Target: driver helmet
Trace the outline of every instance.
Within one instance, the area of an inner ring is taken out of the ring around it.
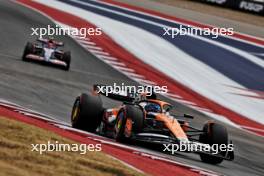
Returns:
[[[54,46],[54,41],[52,37],[49,37],[48,42],[47,44],[48,48],[53,48]]]
[[[146,105],[144,109],[148,112],[161,112],[161,109],[159,105],[158,104],[150,103]]]

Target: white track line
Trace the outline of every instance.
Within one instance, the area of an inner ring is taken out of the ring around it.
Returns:
[[[124,66],[124,67],[127,66],[123,63],[116,61],[105,60],[103,61],[111,65]]]
[[[92,42],[84,40],[76,40],[78,41],[85,46],[88,45],[97,45],[93,42]]]
[[[103,60],[106,60],[104,59],[113,61],[117,61],[120,60],[116,58],[111,56],[98,55],[99,58]]]
[[[134,80],[138,82],[143,84],[155,86],[156,85],[158,85],[154,82],[149,80],[137,78],[134,78]]]
[[[130,72],[134,73],[135,71],[135,70],[130,68],[122,67],[115,65],[113,65],[113,67],[121,71],[126,72]]]
[[[90,41],[90,38],[86,38],[74,35],[71,35],[71,37],[72,37],[79,41]]]
[[[102,51],[103,49],[100,47],[88,45],[86,45],[86,47],[88,50],[91,49]]]
[[[135,78],[144,79],[146,78],[142,75],[141,75],[134,73],[125,72],[123,73],[130,77]]]
[[[182,99],[182,97],[181,96],[174,93],[167,93],[166,92],[167,96],[178,99]]]
[[[102,51],[100,51],[92,49],[88,49],[89,51],[96,55],[103,55],[110,56],[110,54],[106,52]]]

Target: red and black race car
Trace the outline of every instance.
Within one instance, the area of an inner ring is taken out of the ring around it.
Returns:
[[[59,42],[52,39],[37,39],[37,42],[33,43],[29,42],[26,44],[22,58],[23,61],[35,61],[43,63],[50,65],[57,66],[64,69],[68,71],[70,67],[71,59],[71,54],[69,51],[65,52],[61,49],[57,48],[64,46],[63,42]]]
[[[101,135],[116,139],[116,141],[120,142],[135,141],[164,146],[171,149],[177,144],[191,145],[197,147],[195,150],[185,152],[189,152],[198,153],[203,162],[214,164],[218,164],[225,160],[234,160],[234,154],[233,149],[229,150],[228,149],[215,152],[212,147],[227,146],[233,146],[232,142],[228,140],[228,134],[226,128],[220,124],[218,124],[213,121],[209,121],[205,123],[202,129],[198,129],[190,125],[184,118],[194,118],[191,116],[186,114],[182,117],[173,115],[171,114],[172,106],[170,103],[157,99],[155,94],[149,97],[142,95],[135,94],[133,95],[129,94],[125,95],[111,93],[106,97],[123,102],[121,106],[110,108],[104,108],[99,94],[106,95],[102,92],[98,93],[97,85],[95,85],[93,93],[87,94],[83,93],[77,97],[73,105],[71,117],[72,127],[83,130],[97,133]],[[206,146],[208,150],[204,150]]]

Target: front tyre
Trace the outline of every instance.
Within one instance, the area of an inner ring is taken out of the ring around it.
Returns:
[[[218,146],[218,148],[221,144],[225,144],[227,147],[228,141],[228,134],[226,128],[222,125],[214,123],[206,123],[203,128],[204,133],[200,135],[199,140],[199,142],[206,144],[209,144],[211,147],[213,144],[217,144]],[[220,164],[223,160],[223,158],[220,158],[216,156],[206,155],[208,154],[201,153],[200,156],[201,160],[206,163],[215,164]],[[217,154],[220,155],[225,156],[226,152],[221,152],[221,151]]]
[[[33,54],[34,52],[34,45],[32,43],[28,42],[27,42],[26,46],[25,46],[22,58],[23,61],[28,61],[30,60],[25,57],[29,54]]]
[[[84,93],[79,96],[76,99],[73,106],[72,110],[71,119],[72,127],[75,128],[91,132],[95,132],[95,131],[101,122],[103,113],[103,109],[102,102],[99,96],[97,95],[84,94]]]
[[[68,71],[70,69],[71,59],[71,54],[68,50],[67,52],[63,53],[62,60],[66,63],[66,67],[65,65],[64,70]]]
[[[119,110],[116,120],[115,127],[115,137],[116,141],[120,142],[124,142],[132,136],[132,133],[138,133],[142,131],[144,124],[144,112],[139,106],[133,105],[125,105],[124,107]]]

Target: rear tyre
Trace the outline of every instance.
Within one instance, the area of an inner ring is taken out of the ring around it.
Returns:
[[[63,69],[67,71],[70,69],[71,59],[71,53],[68,51],[63,54],[62,59],[66,64],[66,65]]]
[[[115,137],[116,141],[121,142],[125,142],[128,140],[127,139],[131,138],[133,132],[134,133],[138,133],[142,131],[144,124],[144,112],[139,106],[131,105],[127,105],[120,109],[120,110],[117,116],[115,126]],[[131,122],[129,127],[128,123],[129,124],[128,121],[129,119],[132,123]]]
[[[218,145],[218,147],[222,144],[228,145],[228,135],[227,131],[225,127],[219,124],[213,123],[206,123],[203,128],[204,134],[200,135],[199,140],[199,142],[211,145],[216,144]],[[201,160],[206,163],[214,164],[218,164],[222,162],[223,160],[223,158],[221,158],[205,154],[201,153],[200,156]],[[223,156],[225,156],[226,152],[220,152],[219,154]]]
[[[102,102],[99,96],[95,95],[93,95],[81,94],[81,95],[77,97],[74,103],[72,110],[71,119],[72,127],[75,128],[91,132],[95,132],[95,131],[101,122],[102,118],[103,112]]]
[[[34,52],[34,45],[32,43],[28,42],[27,43],[24,50],[22,58],[23,61],[28,61],[30,60],[25,57],[29,54],[33,54]]]

